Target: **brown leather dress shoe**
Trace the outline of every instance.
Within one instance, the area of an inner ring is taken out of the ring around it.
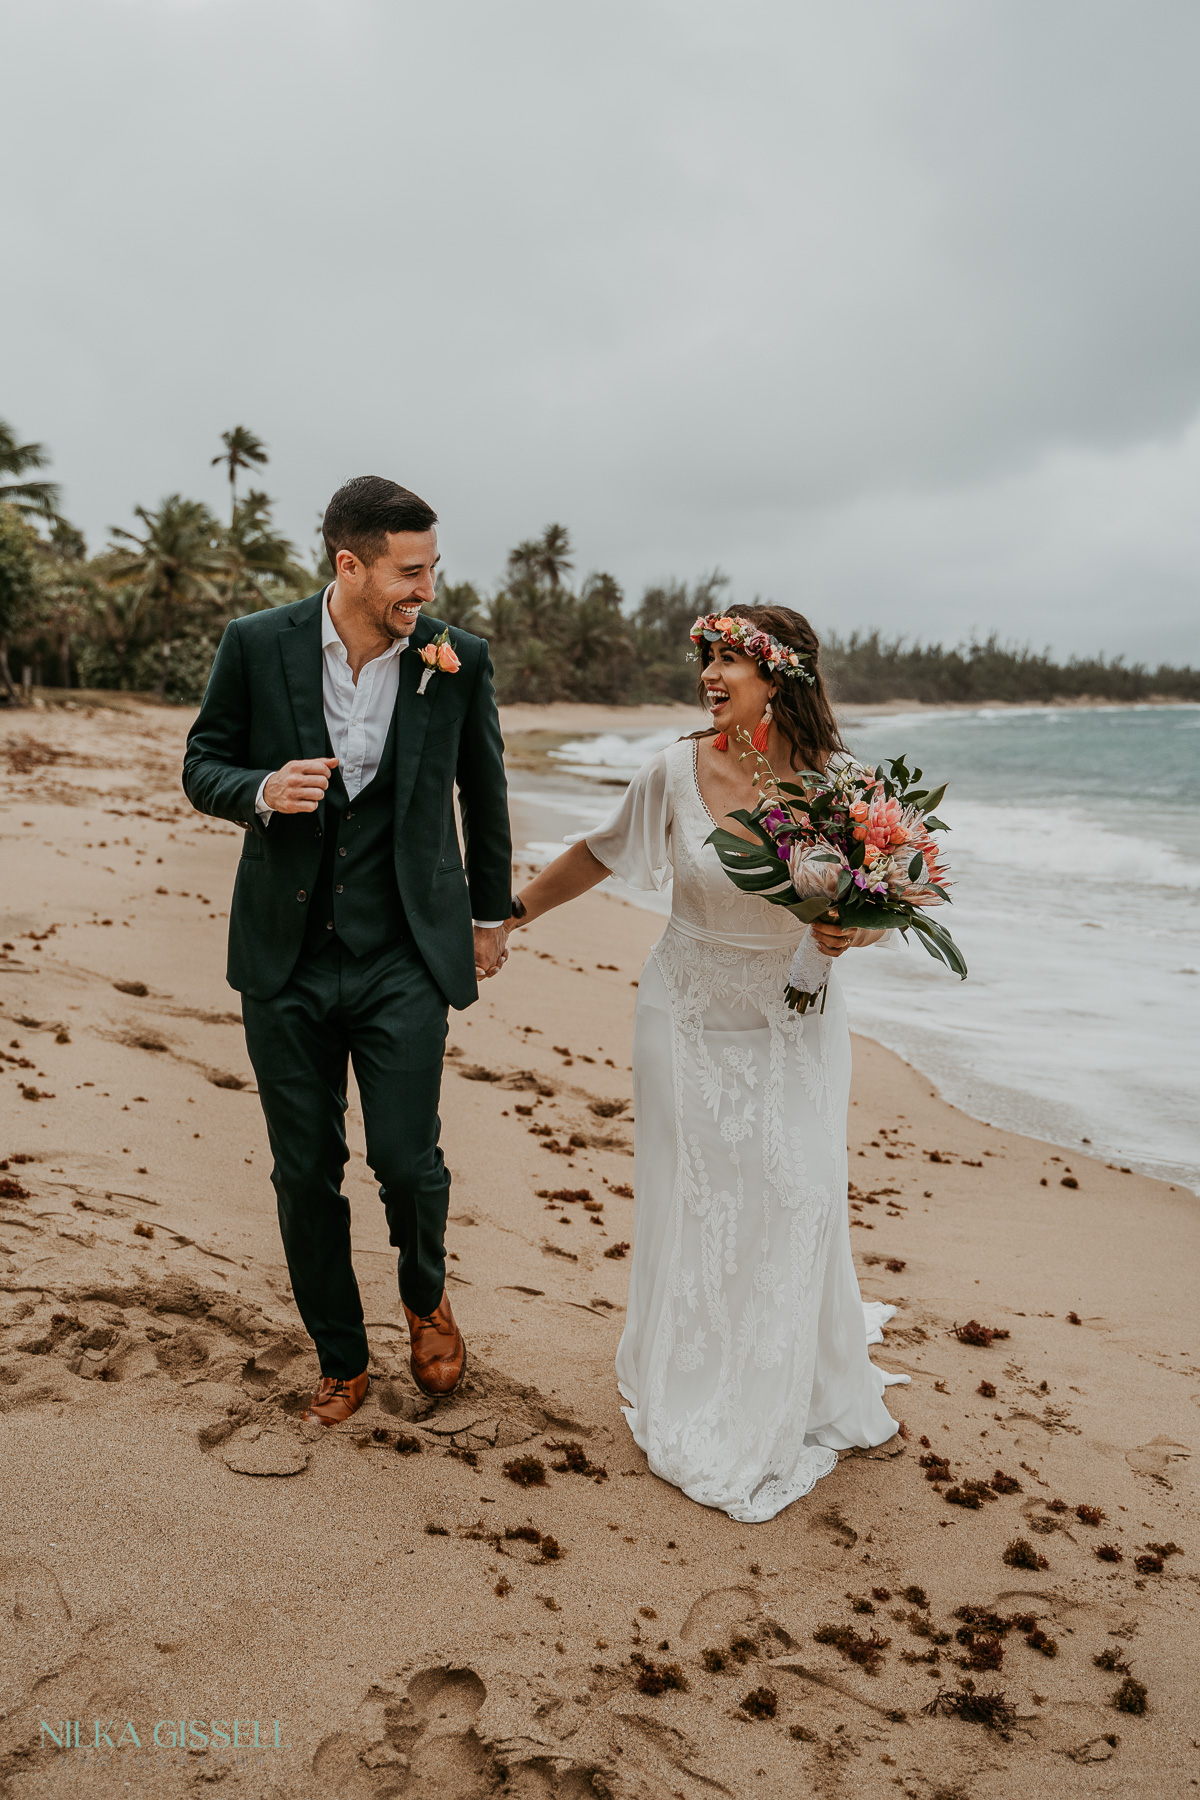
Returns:
[[[365,1370],[360,1376],[350,1379],[322,1377],[312,1401],[299,1417],[305,1422],[316,1421],[328,1427],[343,1422],[359,1409],[365,1399],[369,1385],[369,1375]]]
[[[465,1342],[455,1322],[447,1296],[444,1292],[438,1306],[429,1315],[417,1315],[405,1305],[404,1309],[410,1332],[411,1345],[410,1368],[416,1385],[430,1397],[443,1397],[455,1391],[462,1379],[466,1360]]]

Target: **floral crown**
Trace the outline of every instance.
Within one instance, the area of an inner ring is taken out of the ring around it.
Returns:
[[[776,675],[802,679],[815,686],[815,676],[805,665],[808,660],[806,655],[787,646],[773,636],[739,615],[723,615],[711,614],[697,618],[690,630],[690,638],[697,646],[703,639],[712,642],[723,640],[732,648],[747,655]]]

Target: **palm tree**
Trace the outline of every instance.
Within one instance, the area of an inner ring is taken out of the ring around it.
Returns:
[[[235,502],[232,521],[226,536],[234,567],[230,598],[235,605],[249,602],[255,611],[272,604],[271,594],[264,590],[263,577],[286,588],[301,591],[308,585],[308,573],[298,564],[296,546],[277,530],[271,517],[272,501],[264,491],[251,489],[243,501]]]
[[[119,691],[127,691],[130,654],[139,647],[146,601],[145,593],[140,587],[132,585],[124,588],[104,587],[93,597],[89,611],[89,636],[112,652],[116,667],[116,685]]]
[[[539,540],[524,540],[509,552],[507,563],[509,582],[513,587],[526,583],[536,583],[541,573],[541,544]]]
[[[550,524],[545,528],[541,539],[535,550],[535,569],[549,584],[556,594],[562,585],[561,578],[563,573],[574,568],[570,557],[571,547],[568,529],[559,524]]]
[[[85,621],[96,585],[95,579],[87,567],[87,546],[83,533],[63,517],[56,517],[47,539],[37,542],[41,623],[57,645],[60,686],[71,687],[72,657],[72,639]]]
[[[481,598],[476,588],[468,581],[452,583],[439,573],[436,584],[433,612],[435,616],[447,623],[478,634],[484,629],[484,618]]]
[[[177,611],[205,600],[219,606],[221,599],[220,582],[229,578],[235,566],[232,554],[222,541],[221,528],[207,507],[174,493],[163,500],[155,513],[136,506],[135,513],[145,528],[142,536],[114,527],[111,535],[131,547],[127,550],[118,546],[109,579],[116,586],[137,586],[146,602],[157,605],[161,648],[161,674],[153,691],[161,697],[165,696],[170,667],[173,628]]]
[[[0,683],[10,702],[16,702],[18,697],[9,666],[7,653],[9,636],[26,626],[36,604],[37,592],[34,560],[36,541],[33,531],[22,517],[16,504],[0,504]]]
[[[265,447],[256,435],[243,426],[239,425],[221,434],[225,450],[213,458],[210,466],[227,463],[231,494],[231,519],[236,511],[236,479],[238,469],[249,469],[252,464],[265,465],[268,459]]]
[[[12,505],[24,516],[37,515],[54,518],[59,500],[59,487],[52,481],[0,481],[0,504]],[[0,475],[22,476],[27,470],[46,467],[49,458],[43,446],[37,443],[20,444],[13,429],[4,421],[0,419]]]

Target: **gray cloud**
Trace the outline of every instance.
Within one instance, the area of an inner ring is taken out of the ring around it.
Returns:
[[[305,545],[328,492],[346,475],[374,468],[410,483],[439,506],[450,571],[488,581],[513,539],[560,517],[575,531],[582,565],[607,565],[627,584],[722,564],[744,597],[756,591],[804,605],[818,621],[955,637],[992,627],[1041,643],[1196,659],[1200,536],[1195,519],[1200,370],[1200,248],[1194,235],[1200,119],[1194,100],[1200,17],[1190,0],[843,1],[836,9],[810,0],[437,0],[45,0],[3,7],[9,78],[3,119],[10,274],[3,297],[8,370],[0,410],[52,446],[71,509],[94,537],[173,487],[221,498],[209,461],[221,430],[241,420],[266,437],[283,522]]]

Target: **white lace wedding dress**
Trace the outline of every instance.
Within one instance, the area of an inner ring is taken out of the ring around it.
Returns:
[[[837,1466],[837,1450],[883,1443],[898,1430],[881,1397],[887,1380],[866,1354],[895,1308],[862,1303],[853,1266],[848,1233],[846,1123],[852,1057],[845,1011],[836,978],[831,978],[824,1012],[792,1013],[783,1001],[788,964],[805,930],[790,913],[736,889],[706,841],[715,826],[697,787],[695,741],[684,740],[655,756],[640,770],[611,819],[583,840],[604,865],[634,888],[654,889],[673,877],[672,915],[642,974],[634,1023],[635,1231],[626,1323],[616,1359],[627,1420],[653,1471],[695,1500],[748,1523],[769,1520]]]

